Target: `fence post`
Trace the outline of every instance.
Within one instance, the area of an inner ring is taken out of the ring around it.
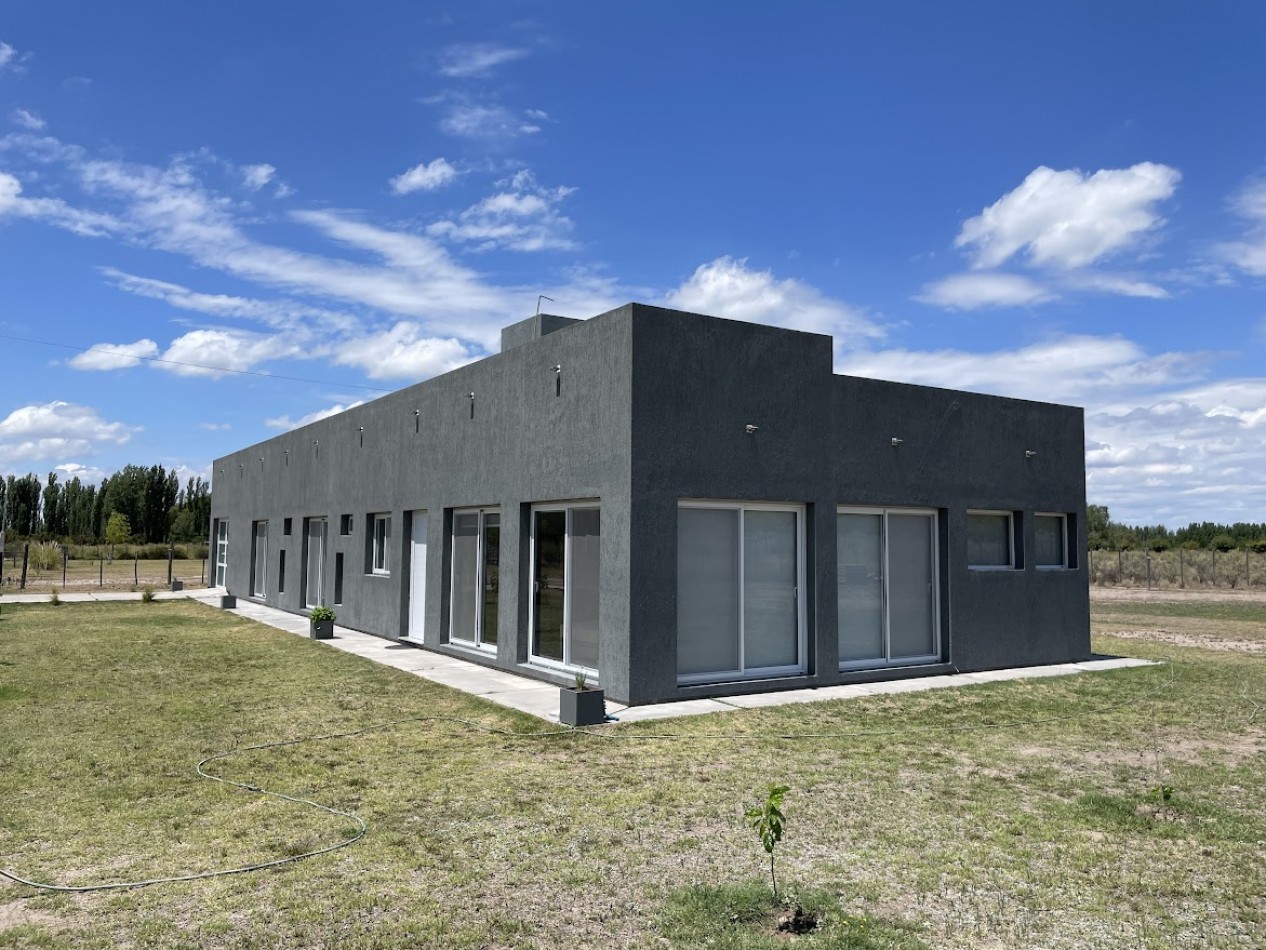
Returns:
[[[1124,584],[1123,559],[1122,549],[1118,548],[1118,584]]]
[[[1150,553],[1145,554],[1147,583],[1147,588],[1149,592],[1152,590],[1152,558]]]
[[[1181,546],[1178,550],[1179,567],[1180,577],[1180,588],[1185,588],[1185,578],[1183,554]]]
[[[134,586],[139,585],[139,555],[134,554]]]
[[[27,580],[29,556],[29,542],[24,544],[23,551],[23,559],[20,585],[20,589],[25,589]]]
[[[206,558],[201,559],[201,569],[200,582],[202,586],[205,586]]]
[[[1215,547],[1212,552],[1211,565],[1212,563],[1211,574],[1211,587],[1216,588],[1217,586],[1217,579],[1216,558],[1217,550]]]
[[[1093,584],[1095,580],[1093,557],[1093,549],[1087,549],[1087,565],[1089,582]]]
[[[68,546],[64,544],[62,545],[63,561],[63,581],[62,586],[64,591],[66,586],[67,574]]]
[[[104,561],[104,555],[99,553],[99,587],[103,587]]]
[[[1251,575],[1249,557],[1249,551],[1247,547],[1245,549],[1245,588],[1248,589],[1251,585]]]
[[[167,586],[170,588],[172,582],[173,564],[173,546],[169,542],[168,555],[167,580]]]

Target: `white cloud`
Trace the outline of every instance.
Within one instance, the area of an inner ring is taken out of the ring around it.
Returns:
[[[478,251],[499,248],[526,252],[572,249],[575,245],[569,236],[573,226],[572,221],[558,211],[558,206],[574,189],[562,186],[550,189],[540,186],[530,171],[523,170],[509,179],[496,183],[502,190],[460,213],[455,218],[436,222],[427,227],[427,234],[456,242],[472,243]]]
[[[925,286],[916,300],[952,309],[967,310],[985,307],[1016,307],[1042,303],[1055,299],[1056,295],[1037,282],[1023,275],[979,271],[952,275]]]
[[[154,365],[177,375],[218,378],[224,375],[224,371],[249,371],[265,361],[282,358],[296,358],[308,355],[292,335],[265,335],[236,330],[211,328],[195,330],[176,338],[161,357],[169,363],[159,363]],[[174,363],[199,365],[170,365]]]
[[[90,349],[68,360],[70,366],[76,369],[94,371],[105,371],[131,368],[138,365],[140,358],[153,358],[159,354],[159,346],[153,341],[146,338],[130,344],[96,344]]]
[[[7,69],[19,73],[25,72],[25,68],[22,64],[31,54],[20,54],[14,47],[0,40],[0,73]]]
[[[534,122],[525,121],[520,115],[501,105],[459,100],[450,102],[447,115],[440,122],[440,129],[448,134],[460,137],[490,141],[511,139],[521,135],[540,133],[540,126]]]
[[[836,364],[839,373],[1047,401],[1102,404],[1119,392],[1149,393],[1168,385],[1198,379],[1206,361],[1200,354],[1167,353],[1149,356],[1138,344],[1121,337],[1066,335],[1008,350],[974,352],[953,349],[921,350],[894,349],[850,354]]]
[[[124,445],[140,429],[120,422],[110,422],[102,418],[96,409],[61,401],[55,401],[46,404],[25,406],[15,410],[0,422],[0,469],[9,468],[16,463],[63,458],[68,455],[84,454],[103,444]]]
[[[1221,257],[1250,275],[1258,277],[1266,276],[1266,178],[1256,178],[1245,185],[1232,197],[1230,204],[1233,211],[1248,222],[1248,228],[1243,238],[1237,241],[1220,244],[1217,249]]]
[[[22,196],[23,186],[15,176],[0,171],[0,217],[9,216],[39,220],[83,236],[102,236],[124,230],[122,223],[109,215],[73,208],[61,199],[43,198],[27,198]]]
[[[56,465],[53,470],[61,474],[61,480],[63,484],[74,478],[78,478],[80,482],[86,484],[90,483],[99,484],[110,474],[100,467],[88,466],[72,462]]]
[[[25,109],[18,108],[14,110],[11,116],[11,121],[15,124],[23,128],[33,131],[38,131],[45,128],[46,123],[41,117],[34,113]]]
[[[530,55],[527,49],[502,46],[485,42],[455,44],[448,47],[440,54],[439,70],[440,74],[452,78],[488,78],[495,68]]]
[[[346,405],[338,404],[307,414],[294,421],[287,415],[265,419],[265,425],[272,428],[292,430],[338,414],[363,404],[364,400],[352,401]]]
[[[429,337],[417,323],[402,321],[388,330],[349,341],[337,347],[333,359],[336,364],[360,367],[371,379],[408,379],[416,382],[451,370],[471,362],[476,357],[458,339]]]
[[[178,284],[134,275],[109,267],[99,267],[99,271],[120,290],[142,297],[159,300],[176,308],[215,316],[251,320],[276,329],[299,330],[318,326],[330,331],[353,332],[359,327],[358,320],[344,313],[316,307],[288,300],[262,300],[231,295],[197,292]]]
[[[1078,170],[1058,171],[1042,166],[1030,173],[1021,185],[963,224],[955,245],[970,250],[975,268],[995,268],[1022,251],[1032,264],[1062,268],[1081,268],[1136,245],[1142,237],[1164,223],[1155,206],[1173,194],[1182,175],[1174,168],[1145,161],[1125,169],[1102,169],[1088,176]]]
[[[209,431],[227,431],[231,429],[231,425],[228,423],[218,423],[204,422],[199,424],[199,428]]]
[[[1153,299],[1166,299],[1171,295],[1162,287],[1149,281],[1124,275],[1090,271],[1068,273],[1064,278],[1063,283],[1073,289]]]
[[[777,279],[772,272],[748,268],[746,260],[724,256],[698,267],[688,280],[664,296],[665,303],[670,307],[737,320],[774,325],[812,332],[835,335],[837,344],[847,344],[861,338],[877,339],[885,335],[883,328],[862,311],[824,295],[814,287],[791,278]]]
[[[456,179],[458,173],[454,167],[440,156],[430,163],[422,162],[390,180],[393,191],[400,196],[420,190],[430,191],[440,188]]]
[[[276,168],[269,164],[260,163],[241,167],[241,173],[244,186],[250,190],[257,191],[262,188],[274,179],[276,174]]]

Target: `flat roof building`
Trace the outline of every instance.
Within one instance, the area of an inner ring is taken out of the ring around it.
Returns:
[[[290,611],[332,605],[342,625],[564,685],[580,670],[616,701],[632,704],[928,674],[1085,660],[1090,656],[1082,409],[833,374],[831,337],[631,304],[585,321],[540,315],[503,330],[501,353],[215,460],[211,534],[215,585]]]

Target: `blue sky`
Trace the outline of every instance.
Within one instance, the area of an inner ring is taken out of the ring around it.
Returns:
[[[211,459],[301,422],[495,352],[498,328],[533,313],[538,293],[555,298],[551,312],[588,317],[631,299],[834,334],[837,371],[1085,406],[1089,497],[1131,523],[1266,520],[1266,126],[1254,118],[1266,81],[1266,6],[1256,3],[879,4],[601,3],[56,3],[8,0],[0,8],[0,336],[0,472],[61,471],[95,478],[131,461],[208,475]],[[14,337],[93,348],[89,353],[17,341]]]

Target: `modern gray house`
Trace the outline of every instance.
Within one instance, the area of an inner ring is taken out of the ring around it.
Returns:
[[[616,701],[633,704],[919,675],[1084,660],[1090,656],[1082,409],[834,374],[831,337],[632,304],[587,320],[540,315],[504,329],[500,353],[216,460],[211,524],[215,586],[292,612],[332,605],[341,625],[564,685],[580,670]]]

